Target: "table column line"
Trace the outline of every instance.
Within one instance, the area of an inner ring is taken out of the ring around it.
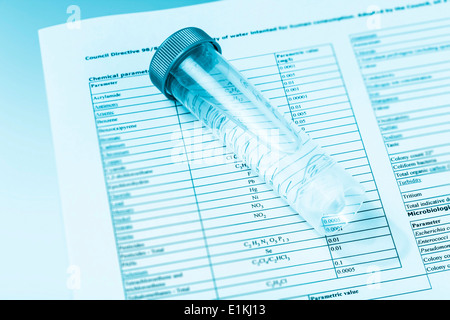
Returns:
[[[215,293],[216,295],[216,299],[219,299],[219,296],[216,283],[215,276],[211,260],[211,257],[208,245],[204,227],[200,209],[199,205],[196,191],[194,183],[187,150],[180,119],[179,107],[180,105],[176,102],[174,102],[178,119],[179,128],[181,133],[183,146],[187,161],[187,164],[194,196],[196,203],[197,210],[200,224],[202,232],[205,249],[207,254],[208,262],[210,270]]]

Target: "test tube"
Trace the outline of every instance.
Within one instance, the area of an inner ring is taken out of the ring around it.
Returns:
[[[159,46],[150,63],[149,72],[152,83],[168,98],[177,101],[184,106],[228,148],[254,172],[258,175],[307,222],[321,235],[331,235],[339,232],[355,218],[356,214],[365,200],[365,192],[361,184],[357,181],[325,152],[310,136],[284,117],[249,81],[222,56],[220,45],[200,28],[190,27],[179,30],[171,35]]]

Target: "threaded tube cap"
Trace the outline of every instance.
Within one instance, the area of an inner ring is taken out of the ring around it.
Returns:
[[[168,80],[172,69],[180,64],[191,49],[202,43],[211,43],[218,52],[221,53],[221,49],[218,43],[205,32],[201,29],[194,27],[189,27],[187,28],[181,29],[171,35],[159,46],[152,59],[150,64],[149,71],[150,78],[152,82],[164,95],[170,99],[174,99],[170,94],[167,89]]]

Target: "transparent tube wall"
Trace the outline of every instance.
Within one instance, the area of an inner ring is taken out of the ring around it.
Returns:
[[[214,135],[219,139],[280,195],[295,210],[313,227],[322,235],[330,235],[342,230],[344,226],[354,219],[356,214],[365,198],[362,186],[321,149],[311,138],[296,126],[290,123],[237,71],[208,43],[204,43],[189,51],[188,56],[176,67],[172,69],[168,87],[169,92],[201,121],[212,130]]]

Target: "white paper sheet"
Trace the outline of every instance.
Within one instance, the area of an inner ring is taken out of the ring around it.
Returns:
[[[163,11],[115,16],[82,21],[79,30],[60,25],[39,31],[71,267],[75,277],[73,289],[77,299],[308,299],[449,298],[450,268],[450,183],[450,124],[449,120],[450,20],[446,17],[449,7],[445,0],[426,5],[419,1],[360,1],[344,8],[333,1],[227,1]],[[359,219],[341,234],[326,238],[319,236],[257,177],[222,147],[183,107],[165,99],[148,79],[148,66],[156,47],[170,34],[185,26],[199,26],[220,42],[224,55],[290,119],[303,128],[363,184],[369,199],[362,208]]]

